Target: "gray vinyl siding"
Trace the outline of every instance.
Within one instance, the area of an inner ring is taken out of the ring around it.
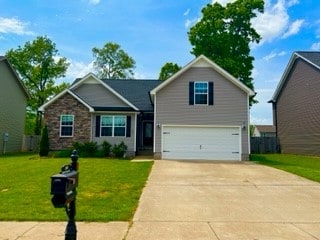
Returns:
[[[114,107],[127,107],[129,106],[125,103],[110,91],[108,89],[104,87],[100,84],[82,84],[81,86],[74,90],[75,93],[83,99],[87,103],[92,106]]]
[[[24,131],[24,127],[26,110],[27,97],[19,81],[15,76],[5,61],[0,61],[0,154],[4,153],[3,152],[3,133],[9,133],[9,141],[7,142],[6,149],[7,152],[16,152],[22,150],[22,143]]]
[[[228,80],[212,69],[210,68],[190,68],[189,70],[180,76],[158,92],[156,93],[155,124],[168,125],[199,125],[232,126],[240,126],[248,123],[248,95]],[[205,106],[199,105],[189,105],[189,82],[195,82],[198,81],[203,81],[214,82],[214,106],[207,105]],[[248,129],[241,130],[242,142],[242,155],[245,156],[249,155],[248,148]],[[155,128],[155,153],[158,154],[161,152],[161,128]]]
[[[277,100],[276,107],[278,136],[280,141],[280,146],[283,153],[289,153],[315,155],[320,155],[320,94],[320,71],[302,60],[298,59],[293,66],[284,86]]]
[[[135,143],[135,130],[136,126],[135,115],[134,113],[126,113],[110,114],[107,113],[103,114],[93,114],[92,117],[92,140],[100,145],[105,141],[106,141],[113,145],[118,144],[122,141],[126,144],[128,148],[127,152],[130,156],[135,154],[136,151],[134,143]],[[98,115],[100,116],[105,115],[109,115],[113,116],[118,115],[127,116],[131,116],[131,128],[130,137],[118,137],[120,136],[114,137],[104,136],[96,137],[95,133],[96,125],[96,116]]]

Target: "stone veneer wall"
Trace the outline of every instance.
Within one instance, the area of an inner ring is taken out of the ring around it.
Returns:
[[[48,127],[49,140],[50,144],[50,150],[61,150],[71,148],[73,143],[77,141],[78,142],[90,141],[91,131],[91,115],[87,107],[86,107],[72,96],[68,93],[67,93],[61,97],[48,106],[45,110],[44,115],[45,123]],[[74,115],[74,122],[73,137],[60,137],[60,116],[65,114],[70,115]]]

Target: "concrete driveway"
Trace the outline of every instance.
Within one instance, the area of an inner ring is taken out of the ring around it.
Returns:
[[[130,228],[126,236],[127,240],[149,239],[166,240],[188,239],[239,240],[252,240],[293,239],[297,240],[320,239],[320,184],[305,179],[279,170],[251,163],[231,163],[171,161],[155,161],[151,175],[141,197],[139,205]]]

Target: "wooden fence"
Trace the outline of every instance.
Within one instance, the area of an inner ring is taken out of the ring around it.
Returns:
[[[25,152],[34,152],[38,151],[39,147],[40,140],[40,136],[38,135],[25,135],[23,136],[22,151]]]
[[[280,148],[278,138],[276,137],[251,137],[250,139],[251,149],[251,153],[278,153],[280,152]]]

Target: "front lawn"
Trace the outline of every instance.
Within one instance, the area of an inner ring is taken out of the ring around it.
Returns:
[[[79,158],[79,183],[77,201],[77,206],[76,221],[128,221],[132,218],[137,206],[142,191],[152,166],[152,162],[133,162],[126,160],[119,160]],[[62,166],[70,163],[70,159],[66,158],[60,159],[52,158],[41,159],[37,156],[33,155],[17,155],[15,156],[0,156],[0,220],[35,221],[65,221],[67,217],[63,208],[59,209],[55,209],[51,202],[50,187],[51,181],[50,176],[59,172]]]
[[[312,156],[293,155],[289,154],[253,154],[250,156],[250,160],[262,164],[283,170],[306,178],[315,181],[320,182],[320,157]]]

